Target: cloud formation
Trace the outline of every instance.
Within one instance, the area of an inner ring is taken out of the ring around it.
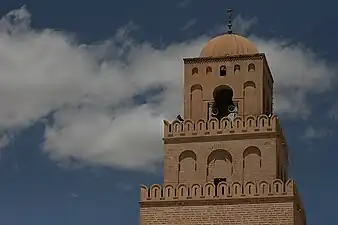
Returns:
[[[10,12],[0,20],[0,105],[0,124],[3,131],[23,129],[33,124],[44,116],[51,114],[53,122],[46,125],[42,150],[49,155],[52,160],[61,163],[76,161],[86,165],[102,165],[134,170],[150,170],[162,157],[162,119],[171,119],[182,110],[182,87],[183,57],[198,56],[200,50],[211,37],[203,36],[184,42],[170,45],[163,49],[157,49],[147,42],[140,43],[132,39],[129,34],[130,26],[119,30],[113,38],[98,45],[87,45],[78,43],[68,34],[47,29],[35,30],[30,27],[31,14],[24,8]],[[298,44],[290,44],[282,40],[265,40],[253,35],[251,38],[262,52],[266,52],[274,76],[276,89],[275,106],[277,112],[296,117],[303,117],[311,113],[307,96],[312,93],[329,91],[334,72],[334,68],[314,54],[310,49],[306,49]],[[244,27],[251,23],[243,20]]]

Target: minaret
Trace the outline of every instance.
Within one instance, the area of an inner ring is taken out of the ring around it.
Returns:
[[[232,11],[228,10],[229,19],[228,32],[212,39],[204,46],[199,57],[184,59],[184,120],[164,121],[164,185],[141,186],[140,217],[141,225],[163,225],[167,224],[178,225],[207,224],[284,224],[289,225],[294,224],[301,225],[306,224],[305,215],[295,182],[288,177],[287,165],[288,161],[288,148],[277,116],[272,113],[273,78],[264,53],[259,53],[256,46],[249,40],[232,32]]]

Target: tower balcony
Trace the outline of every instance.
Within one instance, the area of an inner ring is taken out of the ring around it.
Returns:
[[[274,115],[270,116],[265,115],[253,116],[249,115],[249,116],[242,117],[238,116],[233,119],[225,118],[219,120],[216,118],[212,118],[207,121],[202,119],[196,121],[188,120],[181,121],[177,120],[171,122],[164,120],[164,139],[166,140],[176,138],[190,137],[224,136],[228,136],[243,135],[248,134],[250,135],[255,133],[257,134],[261,133],[265,134],[269,133],[282,134],[282,129],[281,129],[278,117]]]

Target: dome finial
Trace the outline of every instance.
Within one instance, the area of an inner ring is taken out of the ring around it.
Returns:
[[[227,9],[228,19],[228,34],[232,34],[232,9],[230,8]]]

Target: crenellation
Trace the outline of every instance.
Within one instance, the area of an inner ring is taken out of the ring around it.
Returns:
[[[275,180],[269,180],[257,182],[252,181],[248,181],[243,184],[237,181],[231,182],[221,182],[216,186],[212,183],[209,182],[202,185],[198,184],[189,185],[181,183],[175,187],[172,185],[168,185],[160,186],[159,184],[155,184],[148,188],[147,186],[141,185],[141,202],[156,201],[164,201],[187,200],[215,199],[246,198],[265,197],[288,196],[294,196],[296,193],[296,186],[292,178],[285,182],[276,178]]]
[[[203,136],[227,135],[245,133],[251,133],[274,132],[280,132],[280,126],[278,117],[274,115],[270,116],[264,115],[255,116],[249,115],[250,116],[243,117],[237,116],[232,120],[228,118],[224,118],[219,121],[215,118],[212,118],[207,121],[203,119],[200,119],[196,121],[189,120],[189,119],[182,122],[175,119],[171,124],[168,120],[164,120],[164,138],[178,137]]]

